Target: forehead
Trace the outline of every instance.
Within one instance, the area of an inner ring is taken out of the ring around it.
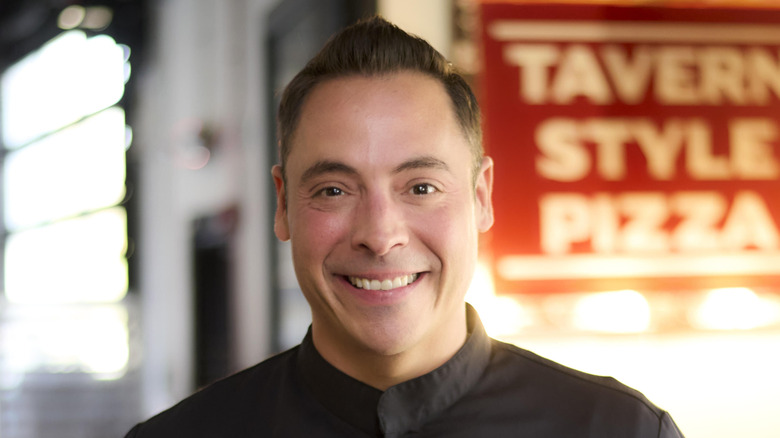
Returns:
[[[329,160],[346,156],[372,164],[382,161],[392,161],[395,155],[419,153],[440,154],[445,158],[452,155],[469,155],[470,151],[465,137],[456,120],[450,99],[442,84],[438,80],[420,73],[405,71],[378,76],[351,76],[327,80],[314,88],[304,103],[296,131],[293,137],[287,167],[294,166],[297,160],[307,161],[307,157],[327,155]]]

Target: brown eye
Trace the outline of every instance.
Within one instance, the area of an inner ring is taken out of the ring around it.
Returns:
[[[337,187],[324,187],[326,188],[318,189],[314,196],[323,196],[327,198],[334,198],[343,195],[344,191]]]
[[[411,193],[415,195],[426,195],[434,193],[438,190],[432,184],[416,184],[411,188]]]
[[[337,187],[326,187],[320,191],[320,194],[327,197],[335,197],[340,196],[344,194],[343,190]]]

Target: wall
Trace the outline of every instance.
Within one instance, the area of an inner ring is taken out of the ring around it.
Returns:
[[[268,301],[267,260],[269,213],[266,185],[271,183],[266,157],[267,137],[263,60],[265,18],[275,0],[167,0],[150,3],[152,19],[146,64],[141,71],[136,71],[138,88],[134,128],[135,136],[131,159],[139,166],[140,226],[138,248],[144,340],[144,411],[151,414],[170,405],[191,392],[193,379],[191,237],[193,220],[202,215],[213,214],[237,205],[239,213],[234,259],[233,331],[236,339],[236,357],[232,358],[233,366],[238,369],[256,362],[268,354],[268,318],[263,313]],[[203,145],[198,136],[204,126],[215,134],[210,158],[205,162]]]

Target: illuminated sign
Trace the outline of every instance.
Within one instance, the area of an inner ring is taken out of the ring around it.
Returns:
[[[511,292],[663,288],[667,289],[780,284],[780,11],[705,10],[568,5],[508,4],[489,2],[481,6],[484,69],[479,86],[483,108],[486,150],[496,161],[494,202],[497,220],[489,242],[498,291]]]

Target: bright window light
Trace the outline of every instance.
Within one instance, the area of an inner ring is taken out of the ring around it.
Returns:
[[[125,75],[125,50],[110,37],[101,35],[89,38],[81,31],[69,31],[59,36],[8,69],[2,78],[2,109],[3,143],[8,148],[16,148],[118,102],[124,93]]]
[[[614,333],[636,333],[648,330],[651,318],[650,306],[644,296],[637,291],[629,290],[596,293],[583,296],[575,305],[573,326],[581,330]]]
[[[127,263],[125,258],[127,242],[126,215],[122,208],[114,208],[46,226],[8,235],[5,252],[5,291],[7,299],[13,303],[37,303],[118,302],[125,296],[127,289]]]
[[[123,97],[125,83],[129,77],[129,48],[104,35],[89,37],[82,31],[69,31],[60,35],[6,70],[0,79],[0,143],[6,151],[2,158],[2,228],[5,232],[4,246],[3,287],[0,302],[0,388],[11,388],[23,381],[26,373],[88,373],[97,379],[120,379],[127,369],[130,351],[127,308],[123,302],[128,290],[127,240],[127,215],[121,203],[125,196],[126,165],[125,156],[131,137],[122,108],[113,106]],[[111,17],[94,8],[99,14],[71,16],[69,26],[92,28],[104,26]]]
[[[126,171],[125,155],[126,135],[124,112],[119,108],[113,107],[68,128],[21,149],[8,154],[4,163],[4,207],[6,227],[12,230],[38,225],[45,222],[116,204],[124,197]]]
[[[703,302],[694,312],[691,316],[691,324],[699,329],[720,330],[748,330],[772,325],[780,323],[780,302],[776,299],[762,298],[749,288],[724,288],[710,291]]]
[[[52,372],[56,373],[81,372],[96,374],[96,378],[109,379],[121,377],[127,367],[129,355],[129,336],[127,326],[127,311],[122,305],[95,305],[91,306],[16,306],[4,312],[3,333],[0,339],[0,355],[5,373]]]

